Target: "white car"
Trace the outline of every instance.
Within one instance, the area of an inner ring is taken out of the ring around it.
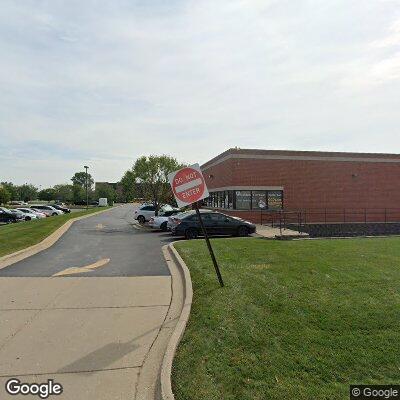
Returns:
[[[27,208],[18,208],[16,209],[28,215],[29,216],[34,216],[38,219],[46,218],[46,214],[39,212],[33,209]],[[36,218],[31,218],[34,219]]]
[[[57,210],[57,209],[51,206],[47,205],[32,205],[31,208],[36,211],[46,214],[48,216],[52,216],[61,215],[64,213],[60,210]]]
[[[168,221],[170,216],[180,213],[179,209],[174,209],[169,211],[165,211],[161,213],[157,216],[151,217],[148,225],[152,228],[155,229],[159,229],[163,231],[168,231],[167,227]]]
[[[35,220],[37,219],[37,216],[32,214],[29,214],[17,209],[10,209],[10,212],[17,215],[22,219],[26,221]]]
[[[10,205],[14,205],[15,207],[15,205],[24,206],[29,204],[23,201],[10,201],[9,203]]]
[[[150,221],[151,217],[155,217],[155,206],[152,204],[142,204],[139,208],[134,211],[134,219],[136,219],[140,224],[144,224],[146,222]],[[162,213],[164,212],[173,210],[173,208],[169,205],[165,205],[160,208],[159,212]]]
[[[185,217],[189,211],[181,211],[181,212],[171,216],[168,219],[167,226],[167,230],[170,231],[171,231],[173,227],[177,225],[181,222],[181,218]]]

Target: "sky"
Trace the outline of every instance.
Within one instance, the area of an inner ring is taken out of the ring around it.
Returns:
[[[140,155],[169,154],[186,163],[203,163],[230,147],[250,148],[400,153],[400,0],[295,0],[115,0],[111,1],[77,0],[2,0],[0,10],[0,181],[28,182],[44,188],[67,181],[86,164],[96,181],[118,181]]]

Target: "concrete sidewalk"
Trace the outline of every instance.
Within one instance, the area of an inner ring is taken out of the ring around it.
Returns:
[[[159,276],[155,277],[30,278],[0,278],[0,399],[30,398],[30,396],[15,396],[7,395],[4,388],[7,380],[12,376],[24,382],[45,382],[50,378],[63,385],[63,394],[56,398],[76,400],[93,399],[99,400],[124,399],[135,399],[140,382],[143,365],[165,321],[171,302],[171,276]],[[142,398],[155,398],[143,393],[152,393],[155,389],[155,382],[148,376],[143,378],[149,387],[142,391]]]
[[[279,238],[291,238],[306,237],[310,236],[307,233],[295,231],[295,230],[286,229],[282,228],[282,232],[279,227],[274,227],[267,225],[263,225],[257,224],[256,227],[256,234],[263,237],[272,239]]]

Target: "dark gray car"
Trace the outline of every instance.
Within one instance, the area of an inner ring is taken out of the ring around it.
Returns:
[[[201,214],[207,233],[211,236],[216,236],[220,235],[227,236],[247,236],[256,231],[256,226],[252,223],[239,218],[230,216],[222,213],[206,210],[202,210]],[[191,211],[185,213],[179,214],[172,219],[173,226],[171,228],[172,234],[176,236],[183,236],[187,239],[194,239],[203,234],[195,211]]]

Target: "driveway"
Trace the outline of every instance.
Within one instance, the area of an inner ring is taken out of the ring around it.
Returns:
[[[134,399],[140,385],[142,368],[166,318],[171,302],[171,278],[160,247],[173,239],[166,234],[155,234],[139,227],[133,222],[133,205],[125,205],[76,222],[52,247],[22,261],[0,270],[0,398],[19,398],[5,394],[4,385],[9,378],[15,377],[24,382],[45,382],[50,378],[63,385],[63,393],[58,399]]]

